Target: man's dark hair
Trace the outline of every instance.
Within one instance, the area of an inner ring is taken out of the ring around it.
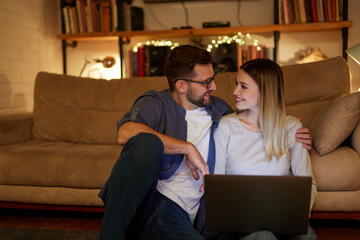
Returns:
[[[189,78],[193,77],[193,71],[196,64],[200,64],[204,65],[212,62],[211,54],[207,51],[203,49],[196,47],[188,45],[183,45],[173,49],[169,55],[166,59],[165,66],[165,74],[167,78],[169,84],[170,92],[174,91],[175,87],[175,80],[181,78]]]

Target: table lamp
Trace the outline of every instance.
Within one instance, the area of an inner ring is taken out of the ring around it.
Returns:
[[[102,63],[105,68],[110,68],[114,66],[116,62],[114,57],[108,56],[103,59],[94,59],[88,56],[85,57],[85,62],[83,66],[79,75],[80,78],[87,64],[92,62],[97,63]]]
[[[360,43],[346,50],[347,54],[353,59],[360,65]]]
[[[352,77],[351,78],[351,92],[353,92],[360,91],[360,43],[346,50],[347,54],[354,60],[353,62],[349,61],[348,62]]]

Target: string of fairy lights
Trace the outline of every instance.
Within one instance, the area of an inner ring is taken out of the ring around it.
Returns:
[[[258,40],[253,38],[250,34],[243,34],[240,32],[232,36],[218,36],[214,39],[212,39],[210,43],[207,46],[207,51],[211,52],[214,48],[218,48],[220,44],[230,44],[235,43],[241,46],[253,45],[256,46],[256,50],[260,51],[262,49]],[[167,40],[152,40],[148,41],[135,43],[137,44],[132,48],[133,52],[138,52],[138,48],[146,45],[147,46],[157,46],[161,47],[165,46],[170,47],[171,50],[176,47],[180,45],[178,42],[174,42]]]
[[[214,48],[218,48],[220,44],[230,44],[235,43],[241,46],[253,45],[256,46],[256,50],[260,51],[261,49],[261,47],[258,40],[253,38],[252,37],[250,34],[245,34],[245,35],[240,32],[235,35],[231,36],[219,36],[215,39],[211,40],[211,42],[207,47],[207,51],[211,52]]]

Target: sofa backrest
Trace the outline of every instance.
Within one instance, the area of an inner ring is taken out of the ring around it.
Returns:
[[[350,93],[350,78],[348,65],[344,59],[340,57],[337,57],[326,60],[312,63],[283,66],[282,68],[284,76],[284,87],[285,101],[287,114],[302,118],[304,126],[309,128],[311,132],[313,132],[322,113],[330,103],[331,104],[335,99]]]
[[[40,72],[37,76],[35,83],[33,121],[33,138],[59,141],[106,144],[116,144],[116,122],[121,119],[124,113],[128,111],[137,97],[149,89],[161,90],[168,87],[166,77],[151,77],[116,79],[108,81]],[[303,118],[304,126],[311,128],[311,123],[317,115],[321,114],[321,109],[337,98],[348,93],[350,89],[348,66],[342,58],[338,57],[325,61],[307,64],[287,66],[283,67],[285,82],[285,98],[288,114]],[[213,94],[226,100],[230,105],[234,107],[233,89],[236,73],[219,73],[216,81],[217,89]]]
[[[56,141],[108,144],[116,144],[116,122],[122,118],[123,114],[129,110],[136,97],[142,94],[146,90],[154,88],[159,90],[167,88],[167,80],[163,77],[141,78],[141,80],[137,78],[128,79],[102,80],[87,78],[82,78],[70,76],[40,72],[37,76],[35,83],[33,119],[34,123],[33,130],[33,134],[34,138]]]

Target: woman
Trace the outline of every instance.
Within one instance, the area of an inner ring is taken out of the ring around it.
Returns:
[[[308,151],[302,147],[302,143],[297,142],[295,136],[296,130],[302,127],[301,123],[297,118],[290,116],[286,116],[283,91],[283,75],[280,66],[271,60],[263,59],[257,59],[247,62],[241,66],[236,76],[234,92],[238,112],[223,117],[215,134],[216,150],[216,161],[215,174],[267,175],[280,175],[313,176],[311,164]],[[308,234],[296,236],[296,239],[317,239],[314,231],[309,227]],[[313,178],[310,210],[313,205],[317,193],[316,184]],[[265,232],[266,236],[262,239],[278,239],[275,235],[269,232]],[[241,239],[238,234],[235,236],[228,234],[230,239]],[[259,232],[251,235],[260,237],[264,232]]]

